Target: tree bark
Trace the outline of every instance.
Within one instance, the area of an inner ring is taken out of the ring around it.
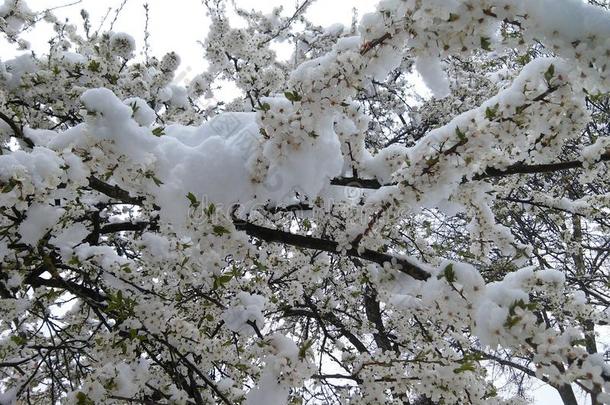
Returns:
[[[555,387],[559,393],[560,396],[564,404],[565,405],[578,405],[574,392],[570,384],[565,384],[559,387]]]

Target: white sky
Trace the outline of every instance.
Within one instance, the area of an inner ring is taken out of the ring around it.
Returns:
[[[114,31],[127,32],[135,38],[140,52],[143,46],[145,20],[143,4],[148,2],[150,10],[150,26],[152,55],[161,56],[170,51],[176,51],[180,56],[183,62],[177,73],[177,82],[182,84],[195,75],[205,70],[202,47],[196,42],[205,40],[208,30],[209,20],[206,16],[206,11],[200,0],[128,0],[114,27]],[[318,0],[310,9],[307,15],[313,22],[325,26],[340,23],[347,25],[351,24],[353,7],[357,8],[360,15],[374,10],[377,0]],[[79,4],[53,11],[61,19],[67,19],[82,27],[79,11],[84,8],[89,12],[93,31],[97,28],[109,8],[113,9],[101,30],[107,29],[114,16],[114,12],[124,0],[82,0]],[[294,1],[286,0],[259,1],[255,0],[236,0],[237,4],[248,9],[252,8],[269,13],[273,7],[282,4],[285,8],[285,14],[291,14],[294,9]],[[535,384],[530,394],[536,398],[536,404],[545,405],[561,404],[561,400],[556,391],[547,385]],[[52,31],[47,27],[38,28],[24,36],[33,44],[33,49],[41,53],[45,51],[45,44]],[[31,9],[37,11],[69,4],[72,0],[25,0]],[[3,39],[0,38],[0,60],[10,58],[19,53]]]

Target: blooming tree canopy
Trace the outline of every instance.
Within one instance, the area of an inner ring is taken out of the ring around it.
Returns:
[[[183,87],[174,82],[180,56],[153,57],[147,39],[141,55],[129,33],[95,30],[85,9],[79,27],[59,20],[50,12],[33,12],[23,0],[5,0],[0,7],[0,30],[22,55],[0,61],[0,404],[71,404],[447,404],[528,403],[528,383],[541,382],[555,388],[565,404],[574,404],[583,392],[593,404],[610,403],[610,366],[604,362],[604,327],[610,319],[610,173],[610,13],[607,5],[574,0],[381,0],[375,12],[356,18],[351,26],[318,27],[304,17],[313,0],[299,0],[294,11],[277,8],[269,15],[213,0],[203,0],[212,25],[203,46],[208,68]],[[32,52],[21,34],[42,23],[52,26],[54,35],[44,53]],[[228,104],[217,99],[227,81],[239,88],[240,96]],[[289,44],[294,52],[286,61],[277,57],[274,44]],[[423,81],[430,94],[421,97],[413,83]],[[236,13],[245,23],[236,29],[228,15]]]

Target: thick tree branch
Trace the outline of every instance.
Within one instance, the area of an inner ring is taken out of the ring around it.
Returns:
[[[90,289],[79,284],[62,279],[56,278],[45,279],[38,277],[30,277],[32,276],[26,278],[25,282],[33,288],[44,287],[51,288],[55,288],[67,291],[83,299],[94,306],[99,307],[104,307],[107,297],[92,289]]]
[[[582,161],[574,160],[573,161],[569,161],[535,165],[515,164],[503,170],[492,168],[487,168],[484,173],[474,176],[473,179],[476,180],[495,177],[500,177],[517,174],[530,174],[547,173],[568,170],[578,168],[582,168],[584,164]],[[595,163],[610,161],[610,153],[604,153]]]
[[[117,186],[112,186],[93,176],[90,176],[88,180],[89,180],[89,186],[93,189],[109,197],[113,198],[122,202],[126,204],[130,204],[137,205],[142,203],[142,199],[137,197],[133,197],[126,191]]]
[[[238,230],[244,231],[251,236],[256,237],[267,242],[277,242],[303,248],[325,251],[331,253],[337,253],[338,243],[334,241],[305,236],[258,226],[247,222],[236,221],[235,225]],[[347,256],[359,258],[377,263],[383,266],[385,262],[395,266],[402,272],[418,280],[425,280],[431,277],[429,273],[407,259],[367,249],[352,249],[346,251]],[[129,204],[140,204],[142,199],[130,196],[128,192],[117,186],[112,186],[92,176],[89,179],[90,187],[108,196]],[[114,226],[108,225],[102,229],[110,226],[107,233],[122,230],[142,230],[146,223],[139,223],[135,224],[118,224]]]
[[[236,221],[235,224],[236,229],[244,231],[249,235],[267,242],[272,242],[281,243],[297,247],[323,251],[331,253],[336,253],[339,246],[337,242],[330,240],[300,235],[278,230],[263,227],[246,222],[240,222]],[[430,277],[430,273],[406,259],[388,254],[366,249],[359,250],[353,248],[345,252],[346,256],[354,257],[374,262],[382,266],[386,263],[389,263],[397,268],[402,272],[418,280],[425,280]]]
[[[387,334],[383,321],[380,304],[377,295],[377,291],[371,286],[367,286],[364,294],[363,295],[365,312],[368,320],[375,325],[377,332],[373,334],[376,345],[384,351],[389,351],[396,350],[398,347],[393,347],[390,339]]]
[[[100,230],[100,234],[106,234],[115,233],[123,231],[143,231],[149,226],[149,222],[137,222],[133,223],[129,222],[125,222],[123,223],[115,223],[109,224],[102,226]]]
[[[582,161],[574,160],[570,161],[533,165],[529,165],[520,163],[512,165],[504,169],[488,168],[482,173],[473,176],[472,180],[481,180],[489,178],[502,177],[511,175],[549,173],[579,168],[582,168],[584,164]],[[375,179],[364,179],[352,177],[339,177],[331,180],[331,185],[344,186],[367,189],[378,189],[385,186],[392,186],[396,183],[383,184]],[[610,151],[601,155],[595,163],[610,161]],[[463,182],[469,181],[464,179]]]
[[[385,186],[391,186],[396,184],[381,184],[378,180],[374,179],[365,179],[353,177],[338,177],[331,180],[329,184],[339,186],[345,186],[357,188],[370,189],[378,189]]]

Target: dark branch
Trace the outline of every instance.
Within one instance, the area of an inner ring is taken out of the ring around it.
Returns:
[[[337,178],[331,179],[331,185],[344,186],[352,187],[356,188],[373,189],[378,189],[384,186],[389,186],[394,184],[381,184],[378,180],[374,179],[364,179],[352,177],[341,177]]]
[[[512,165],[503,170],[494,168],[488,168],[482,173],[476,175],[471,179],[476,180],[482,180],[488,178],[502,177],[511,175],[524,174],[531,174],[548,173],[575,169],[583,167],[583,162],[577,160],[546,164],[530,165],[520,163]],[[344,186],[368,189],[378,189],[385,186],[392,186],[396,183],[382,184],[376,179],[363,179],[351,177],[339,177],[331,180],[331,185]],[[610,151],[601,155],[595,163],[610,161]],[[465,178],[462,182],[468,182]]]
[[[533,165],[518,164],[512,165],[503,170],[492,168],[487,168],[485,172],[472,178],[475,180],[496,177],[501,177],[516,174],[532,174],[545,173],[568,170],[583,167],[583,162],[574,160],[575,161],[569,161],[545,164]],[[610,161],[610,153],[604,153],[595,163]]]
[[[138,222],[134,223],[128,222],[122,223],[116,223],[108,224],[102,227],[101,228],[99,233],[104,234],[115,233],[123,231],[143,231],[148,227],[149,223],[147,222]]]
[[[263,227],[246,222],[237,222],[236,220],[235,225],[236,229],[244,231],[249,235],[267,242],[272,242],[281,243],[301,248],[317,250],[332,253],[337,253],[338,243],[334,241],[307,236],[299,235],[287,232]],[[431,277],[429,273],[406,259],[388,254],[378,252],[368,249],[359,251],[353,248],[346,251],[347,256],[354,257],[374,262],[382,266],[386,263],[388,263],[397,268],[402,272],[418,280],[425,280]]]
[[[368,349],[366,347],[343,323],[336,315],[331,312],[329,312],[322,314],[312,302],[308,303],[311,310],[297,309],[288,309],[284,311],[284,316],[289,317],[307,317],[315,319],[323,325],[324,321],[328,322],[337,328],[339,332],[343,336],[361,353],[368,353]]]
[[[132,204],[137,205],[142,203],[142,198],[133,197],[126,191],[117,186],[112,186],[93,176],[90,176],[88,180],[89,180],[89,186],[93,189],[100,192],[105,195],[120,201],[126,204]]]
[[[0,111],[0,117],[11,129],[14,133],[15,137],[23,141],[28,147],[32,148],[35,146],[33,141],[27,137],[25,135],[22,129],[9,117]]]

